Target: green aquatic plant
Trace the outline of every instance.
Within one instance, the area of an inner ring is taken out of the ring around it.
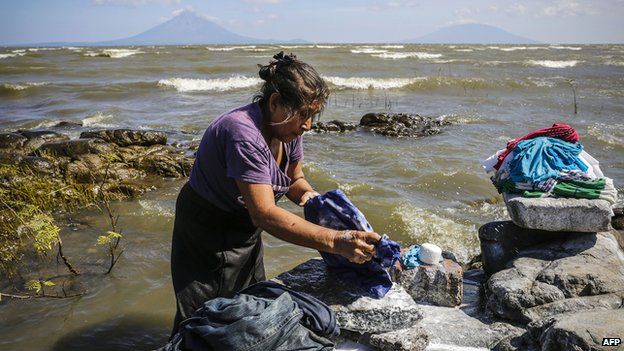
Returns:
[[[45,292],[44,287],[51,287],[57,285],[53,282],[48,280],[31,280],[27,282],[26,282],[24,286],[24,288],[28,290],[35,291],[36,294],[41,294],[41,296],[45,296]]]

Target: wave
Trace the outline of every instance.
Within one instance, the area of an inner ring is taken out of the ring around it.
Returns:
[[[459,222],[437,213],[408,204],[400,204],[393,212],[391,216],[397,219],[399,223],[402,223],[408,236],[417,243],[422,243],[427,242],[435,244],[454,253],[461,262],[468,262],[471,257],[478,253],[478,240],[475,240],[476,226]]]
[[[339,88],[362,89],[393,89],[405,87],[418,81],[425,78],[381,78],[359,77],[347,77],[347,78],[331,76],[324,76],[323,78],[335,86]]]
[[[333,49],[339,47],[335,45],[317,45],[319,44],[315,45],[314,44],[314,48],[327,49]]]
[[[27,82],[23,83],[5,83],[0,85],[2,87],[5,89],[10,90],[18,91],[25,90],[30,88],[43,86],[49,84],[48,82]]]
[[[377,57],[388,59],[402,59],[407,58],[416,57],[420,59],[430,59],[442,57],[442,54],[436,54],[421,52],[387,52],[379,54],[373,54],[370,56]]]
[[[595,123],[589,126],[588,125],[587,133],[592,136],[601,141],[611,146],[615,146],[624,147],[624,124],[613,124]]]
[[[174,78],[159,80],[158,86],[175,88],[178,92],[207,91],[219,91],[219,92],[252,87],[258,85],[263,81],[258,78],[252,78],[244,76],[234,76],[227,78],[203,79],[181,78]]]
[[[3,59],[13,57],[23,56],[26,54],[24,53],[20,53],[12,52],[14,53],[10,53],[0,54],[0,59]]]
[[[573,67],[577,65],[580,61],[574,60],[565,61],[543,60],[530,60],[525,62],[529,65],[536,66],[541,66],[551,68],[564,68]]]
[[[240,49],[251,48],[256,48],[256,46],[252,46],[240,46],[220,47],[206,47],[207,50],[212,51],[231,51]]]
[[[364,53],[365,54],[379,54],[388,52],[388,50],[371,48],[360,48],[356,49],[350,49],[351,53],[358,54]]]
[[[38,47],[36,48],[32,48],[26,49],[30,52],[47,51],[53,51],[60,50],[60,48],[42,47]]]
[[[114,127],[114,125],[107,123],[101,123],[112,120],[114,116],[111,114],[106,114],[98,111],[82,119],[83,126],[88,127],[104,127],[102,128]]]
[[[84,53],[84,56],[93,57],[101,57],[118,58],[122,58],[127,57],[144,52],[137,49],[105,49],[100,52],[96,52],[90,51]]]
[[[578,47],[564,46],[560,46],[556,45],[554,46],[552,45],[548,47],[552,49],[565,50],[570,50],[577,51],[582,50],[582,47]]]
[[[472,52],[475,50],[471,49],[455,49],[456,52]]]

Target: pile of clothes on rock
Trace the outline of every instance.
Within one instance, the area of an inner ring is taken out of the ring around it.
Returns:
[[[614,205],[617,199],[617,192],[611,179],[604,176],[597,160],[584,150],[583,146],[579,141],[579,136],[576,130],[568,125],[555,123],[552,127],[536,130],[508,142],[506,148],[500,150],[481,163],[487,173],[495,173],[491,178],[494,185],[506,200],[511,196],[518,196],[536,198],[551,197],[587,199],[603,199]]]
[[[339,335],[339,331],[333,311],[321,301],[307,294],[295,291],[275,282],[265,281],[250,286],[231,298],[217,298],[207,301],[195,312],[194,316],[181,322],[179,332],[175,334],[167,345],[159,350],[166,351],[199,350],[203,351],[238,350],[334,350],[334,343],[327,338]]]

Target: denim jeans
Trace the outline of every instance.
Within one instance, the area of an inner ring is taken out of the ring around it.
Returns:
[[[237,295],[233,298],[218,298],[208,301],[196,312],[195,316],[183,321],[180,325],[180,331],[163,350],[169,351],[186,350],[206,350],[263,351],[274,350],[278,351],[295,350],[333,350],[333,343],[329,340],[316,335],[299,323],[304,314],[288,293],[284,293],[274,300],[260,298],[244,294]]]

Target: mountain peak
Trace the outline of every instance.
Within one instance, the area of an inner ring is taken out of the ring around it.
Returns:
[[[531,39],[521,37],[494,26],[477,23],[470,23],[468,24],[452,25],[433,32],[424,36],[414,39],[408,40],[405,42],[418,43],[430,43],[453,44],[510,44],[533,43],[538,43]]]

